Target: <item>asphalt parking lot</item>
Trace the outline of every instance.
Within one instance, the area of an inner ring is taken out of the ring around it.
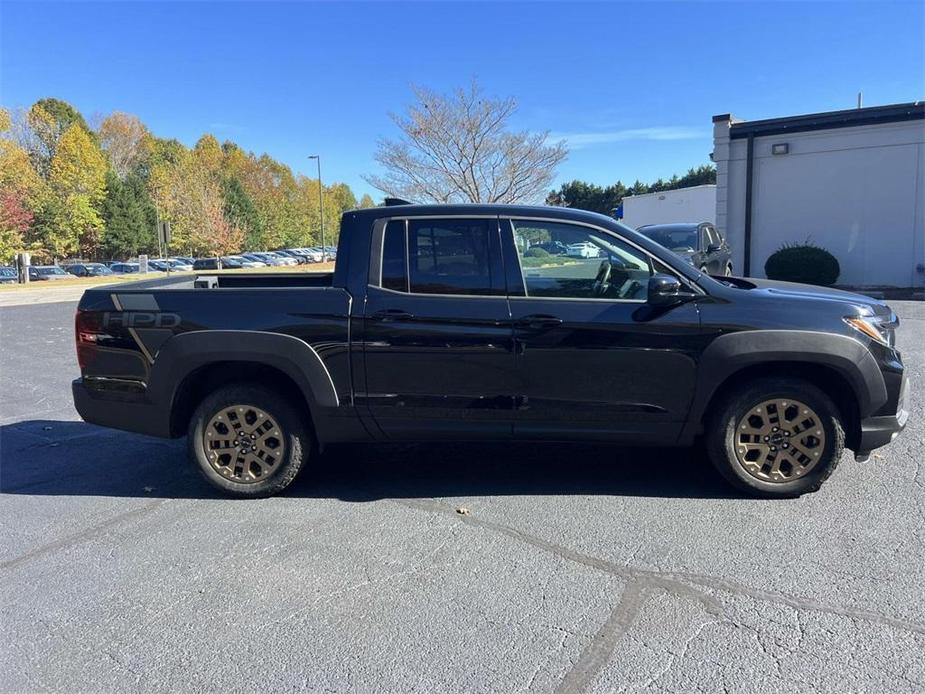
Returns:
[[[764,501],[736,497],[697,454],[687,450],[632,450],[601,446],[372,446],[330,449],[284,497],[255,501],[231,501],[215,495],[186,462],[184,441],[165,441],[97,428],[77,420],[68,385],[77,372],[72,333],[74,302],[0,307],[0,574],[5,593],[0,620],[0,689],[6,691],[335,691],[916,692],[925,685],[925,303],[892,302],[903,323],[898,340],[914,384],[910,422],[903,436],[862,465],[847,457],[821,492],[793,501]]]

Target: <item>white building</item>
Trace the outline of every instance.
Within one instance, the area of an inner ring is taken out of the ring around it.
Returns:
[[[649,224],[688,222],[708,222],[715,223],[716,201],[716,187],[713,183],[698,186],[632,196],[623,198],[622,222],[634,228]]]
[[[925,104],[920,102],[756,121],[740,121],[729,114],[714,116],[714,161],[717,167],[716,226],[727,238],[734,251],[733,264],[747,275],[763,277],[765,260],[783,244],[809,241],[834,253],[841,266],[840,285],[865,286],[922,287],[925,282]]]

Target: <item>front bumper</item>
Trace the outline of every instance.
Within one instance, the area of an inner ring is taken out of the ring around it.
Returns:
[[[863,458],[867,456],[871,450],[887,445],[905,428],[909,414],[907,402],[909,390],[909,380],[906,376],[903,380],[898,401],[897,411],[894,415],[867,417],[860,422],[860,438],[856,457]]]

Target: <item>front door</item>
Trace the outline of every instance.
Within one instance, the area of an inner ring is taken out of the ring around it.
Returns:
[[[657,311],[646,303],[648,281],[659,261],[607,230],[568,223],[513,219],[502,224],[508,256],[519,260],[524,289],[510,296],[520,393],[514,434],[521,437],[591,437],[631,440],[637,437],[663,436],[671,444],[683,425],[694,390],[697,356],[702,348],[698,312],[693,301]],[[548,252],[562,245],[565,252]]]
[[[381,269],[368,288],[364,324],[366,391],[359,396],[386,437],[401,438],[511,436],[514,393],[513,337],[504,280],[497,217],[391,220],[378,234],[372,248],[381,248]]]

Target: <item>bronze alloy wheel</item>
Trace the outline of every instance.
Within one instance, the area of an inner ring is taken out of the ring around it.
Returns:
[[[270,477],[276,472],[284,458],[286,448],[284,432],[272,416],[260,408],[251,405],[237,404],[224,407],[211,418],[203,431],[203,449],[210,465],[222,477],[239,484],[255,483]]]
[[[765,482],[788,482],[803,476],[815,467],[824,454],[826,443],[826,434],[820,417],[806,404],[792,399],[778,398],[762,402],[751,408],[739,421],[736,426],[735,451],[738,462],[750,475]]]

